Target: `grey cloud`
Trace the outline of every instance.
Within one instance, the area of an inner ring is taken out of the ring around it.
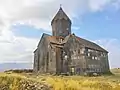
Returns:
[[[104,9],[104,5],[105,7],[109,2],[110,4],[112,0],[48,0],[44,1],[38,0],[21,0],[15,1],[17,0],[10,0],[12,1],[7,3],[7,0],[4,1],[2,0],[2,4],[0,4],[0,5],[4,6],[1,8],[6,8],[3,13],[8,14],[6,15],[5,15],[7,19],[8,19],[10,23],[22,22],[41,28],[46,29],[47,26],[47,29],[51,27],[48,24],[55,14],[59,8],[59,7],[61,3],[63,7],[66,12],[67,12],[68,16],[70,16],[71,20],[74,17],[80,17],[80,15],[84,14],[86,12],[98,11]],[[31,21],[31,23],[25,22],[27,21]],[[4,17],[4,14],[3,15]],[[35,24],[36,23],[38,24]]]
[[[74,17],[78,17],[83,14],[87,12],[99,11],[102,7],[102,11],[104,8],[105,5],[106,7],[106,1],[110,1],[108,2],[109,4],[111,0],[42,0],[44,1],[38,0],[0,0],[0,29],[5,32],[0,36],[0,42],[1,40],[0,47],[0,51],[1,49],[0,55],[1,59],[0,62],[12,62],[10,61],[22,62],[26,61],[27,62],[32,62],[33,58],[32,60],[33,55],[32,54],[34,49],[35,49],[37,42],[38,44],[38,39],[31,39],[23,37],[14,36],[14,32],[11,31],[11,28],[12,24],[19,22],[24,24],[33,25],[34,27],[41,28],[48,30],[50,30],[49,21],[50,23],[50,21],[56,13],[59,8],[59,5],[62,4],[63,8],[68,15],[71,19]],[[110,51],[115,55],[117,55],[117,56],[110,56],[111,57],[117,57],[119,56],[116,54],[113,53],[115,52],[115,53],[118,52],[119,54],[119,50],[118,49],[114,49],[117,51],[112,51],[114,50],[109,48]],[[114,60],[118,61],[118,59],[117,58]],[[94,6],[95,4],[95,7],[91,7]],[[9,42],[11,43],[6,43]],[[30,24],[29,22],[30,20]],[[28,53],[27,51],[28,49]]]

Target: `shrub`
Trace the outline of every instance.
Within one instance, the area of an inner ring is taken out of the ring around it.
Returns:
[[[11,72],[14,73],[32,73],[33,71],[33,69],[16,69],[14,70],[8,70],[3,72],[7,73]]]

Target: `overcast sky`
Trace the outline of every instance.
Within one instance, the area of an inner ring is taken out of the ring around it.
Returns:
[[[29,63],[33,62],[33,52],[35,49],[38,43],[43,32],[46,33],[51,34],[51,29],[50,22],[54,16],[57,12],[60,6],[61,3],[63,8],[63,9],[68,15],[72,21],[72,32],[73,32],[78,36],[95,42],[103,47],[109,51],[109,60],[111,68],[116,67],[120,67],[120,34],[119,36],[120,30],[120,0],[0,0],[0,63]]]

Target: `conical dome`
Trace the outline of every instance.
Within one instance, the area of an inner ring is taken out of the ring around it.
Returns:
[[[51,22],[51,25],[54,21],[62,19],[68,20],[71,24],[71,21],[64,11],[63,10],[61,6],[59,10]]]

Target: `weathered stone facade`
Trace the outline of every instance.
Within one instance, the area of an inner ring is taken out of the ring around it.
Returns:
[[[36,50],[34,52],[34,70],[35,72],[44,73],[52,73],[59,74],[63,73],[74,74],[82,74],[87,72],[91,72],[104,73],[109,72],[109,68],[108,53],[107,51],[98,45],[94,43],[79,37],[74,34],[71,34],[71,21],[61,8],[60,8],[58,12],[51,22],[52,28],[52,36],[44,33],[41,38]]]

